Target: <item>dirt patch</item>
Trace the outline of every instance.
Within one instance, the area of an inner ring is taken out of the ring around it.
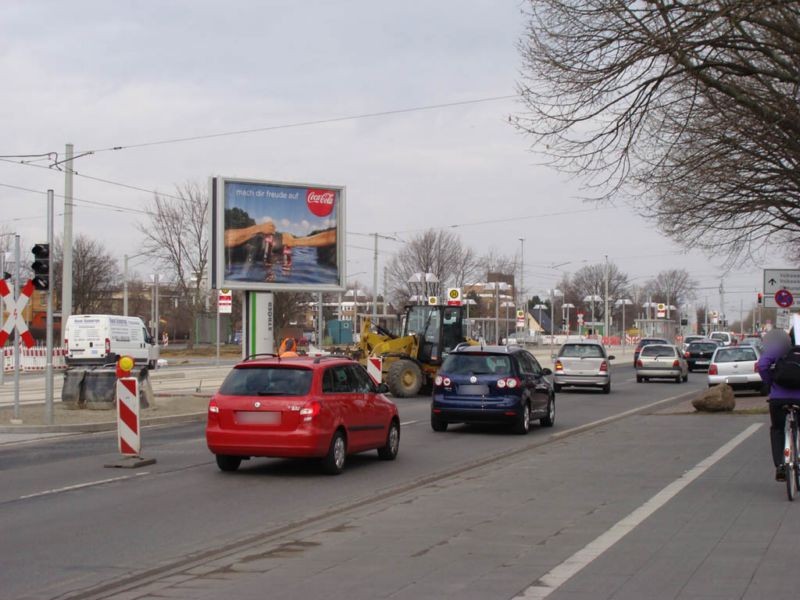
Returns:
[[[140,417],[143,421],[153,418],[197,413],[201,414],[205,412],[208,405],[209,395],[183,395],[164,397],[157,396],[151,407],[141,410]],[[109,410],[73,409],[67,409],[62,401],[56,400],[53,406],[53,425],[70,425],[116,423],[116,412],[112,403]],[[44,404],[28,404],[20,406],[20,416],[23,426],[39,426],[46,425]],[[8,425],[13,417],[13,407],[3,406],[0,410],[0,425]]]

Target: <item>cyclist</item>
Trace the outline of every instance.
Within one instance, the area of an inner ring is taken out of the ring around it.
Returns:
[[[765,386],[769,386],[770,439],[773,461],[776,468],[776,481],[785,481],[784,448],[785,441],[784,434],[786,414],[783,406],[793,404],[800,404],[800,389],[790,389],[779,385],[773,382],[773,366],[792,348],[794,328],[789,334],[780,329],[769,331],[764,340],[764,349],[757,363],[757,369]]]

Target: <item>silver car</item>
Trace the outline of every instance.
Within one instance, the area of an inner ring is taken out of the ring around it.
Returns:
[[[601,388],[604,394],[610,393],[611,387],[611,380],[609,362],[615,358],[613,355],[608,355],[604,347],[600,343],[593,341],[577,341],[564,343],[559,350],[554,365],[554,387],[556,392],[560,391],[562,387],[567,386]]]
[[[718,347],[713,356],[708,372],[708,383],[709,387],[723,383],[726,383],[735,389],[743,389],[762,390],[762,381],[756,366],[759,356],[758,350],[751,346],[736,346],[732,347]]]
[[[676,346],[669,344],[654,344],[643,347],[636,361],[636,379],[638,383],[654,378],[665,378],[674,379],[676,383],[686,382],[688,378],[688,366],[687,362]]]

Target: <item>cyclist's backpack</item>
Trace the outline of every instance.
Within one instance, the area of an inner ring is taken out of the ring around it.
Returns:
[[[782,387],[793,389],[800,389],[800,346],[793,346],[785,355],[776,362],[773,378],[774,382]]]

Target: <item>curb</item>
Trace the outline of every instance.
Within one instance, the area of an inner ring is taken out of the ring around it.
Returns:
[[[55,425],[0,425],[0,434],[79,433],[93,433],[117,430],[117,421],[96,423]],[[141,426],[143,427],[167,424],[176,424],[196,422],[205,420],[206,413],[205,409],[201,412],[189,413],[168,416],[150,417],[141,420]]]

